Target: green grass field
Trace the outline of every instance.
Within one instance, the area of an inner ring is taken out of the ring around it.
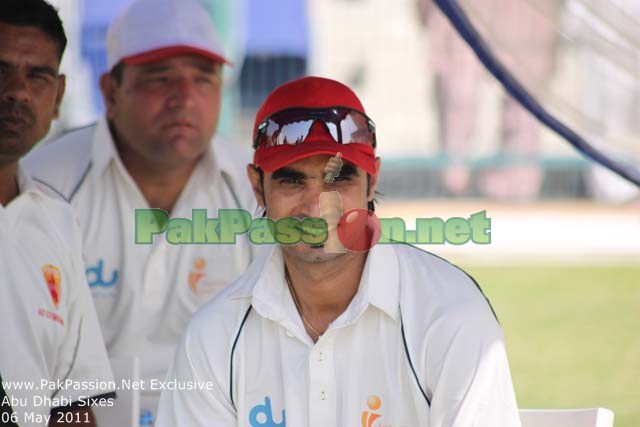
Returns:
[[[640,425],[640,267],[473,267],[465,266],[466,270],[477,279],[493,305],[505,332],[512,374],[520,408],[557,408],[606,407],[615,411],[615,427],[635,427]]]

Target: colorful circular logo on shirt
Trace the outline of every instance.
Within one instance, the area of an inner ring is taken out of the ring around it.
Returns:
[[[374,411],[379,409],[381,405],[381,400],[378,396],[374,395],[370,396],[367,401],[367,405],[369,409],[374,410]]]
[[[380,418],[381,418],[381,414],[368,411],[377,411],[381,406],[382,402],[380,397],[376,395],[370,395],[368,398],[366,403],[369,410],[363,411],[361,415],[361,427],[373,427],[374,422]]]

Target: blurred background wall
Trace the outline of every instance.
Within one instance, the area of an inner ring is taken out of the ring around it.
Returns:
[[[274,87],[295,77],[312,74],[335,78],[349,84],[361,95],[378,128],[381,154],[385,162],[383,188],[387,198],[480,198],[520,202],[554,199],[589,199],[622,203],[638,198],[638,189],[600,167],[594,166],[520,107],[487,72],[437,7],[428,0],[201,0],[214,20],[234,67],[227,69],[220,132],[229,139],[249,145],[254,111]],[[633,0],[464,0],[459,2],[494,52],[541,103],[586,138],[615,155],[640,163],[640,30],[640,3]],[[92,122],[104,109],[97,82],[106,67],[105,37],[108,25],[131,0],[53,0],[61,11],[71,42],[62,66],[71,80],[62,116],[51,135]]]

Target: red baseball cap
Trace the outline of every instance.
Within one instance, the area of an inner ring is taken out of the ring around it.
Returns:
[[[344,107],[366,114],[365,109],[355,93],[345,85],[334,80],[318,77],[306,77],[283,84],[270,93],[256,114],[254,126],[254,138],[256,137],[259,125],[272,115],[280,111],[293,108],[321,108]],[[335,142],[325,127],[316,123],[312,128],[309,135],[302,144],[292,145],[282,145],[271,147],[258,147],[254,154],[254,165],[268,172],[272,172],[298,160],[320,154],[335,156],[338,152],[342,152],[342,158],[360,167],[371,175],[376,175],[375,150],[370,144],[340,144]]]

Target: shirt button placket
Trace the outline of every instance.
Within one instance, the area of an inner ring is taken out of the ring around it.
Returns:
[[[316,344],[311,351],[309,360],[310,382],[309,409],[310,427],[324,427],[329,425],[333,426],[337,425],[336,412],[336,392],[334,372],[335,373],[333,354],[333,338],[329,336],[327,332]]]
[[[164,239],[156,237],[158,240],[156,241],[148,259],[145,270],[143,290],[143,301],[148,308],[154,308],[161,307],[163,303],[164,288],[166,281],[166,258],[168,245]]]

